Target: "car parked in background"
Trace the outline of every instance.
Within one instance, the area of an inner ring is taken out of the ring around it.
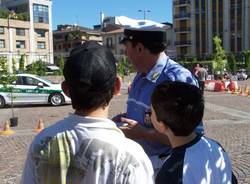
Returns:
[[[54,65],[50,64],[52,65],[46,65],[46,74],[53,74],[57,72],[59,72],[60,68],[58,66]]]
[[[248,75],[246,74],[246,70],[244,69],[240,69],[236,74],[238,80],[247,80],[248,79]]]
[[[11,105],[11,95],[13,100],[13,104],[50,104],[54,106],[58,106],[65,103],[71,103],[71,99],[66,96],[63,92],[61,88],[61,84],[57,84],[52,82],[49,80],[34,75],[28,74],[16,74],[17,80],[13,82],[13,84],[9,86],[13,88],[12,92],[12,95],[11,93],[9,88],[4,88],[4,86],[0,84],[0,108],[6,107],[4,106],[7,105]]]

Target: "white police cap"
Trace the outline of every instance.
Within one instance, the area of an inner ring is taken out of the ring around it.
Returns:
[[[118,16],[116,20],[116,24],[120,25],[124,27],[124,29],[134,30],[141,31],[165,31],[165,29],[166,25],[149,20],[138,20],[134,19],[124,16]]]
[[[165,25],[149,20],[138,20],[129,18],[124,16],[117,17],[116,24],[120,25],[124,27],[124,38],[119,43],[123,43],[127,41],[131,41],[157,43],[164,43],[166,42],[166,38]]]

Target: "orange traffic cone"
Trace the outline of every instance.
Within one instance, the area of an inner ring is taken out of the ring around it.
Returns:
[[[240,96],[247,96],[246,91],[246,87],[243,87],[241,91]]]
[[[117,76],[119,81],[120,79],[121,85],[123,81],[122,82],[122,77],[121,77],[118,75]],[[116,96],[120,96],[121,95],[120,90],[116,95]]]
[[[242,90],[241,86],[238,90],[238,95],[241,95],[242,94]]]
[[[248,96],[250,89],[248,85],[247,84],[245,91],[245,92]]]
[[[15,133],[14,131],[10,129],[10,126],[8,121],[7,120],[4,124],[3,131],[0,131],[0,135],[11,135]]]
[[[232,94],[238,94],[238,91],[241,89],[237,88],[234,88],[236,89],[232,91]]]
[[[246,91],[246,96],[250,97],[250,87],[248,86],[247,85],[246,89],[245,93]]]
[[[42,119],[40,119],[38,120],[38,124],[37,129],[36,127],[34,131],[38,133],[44,129],[44,123]]]

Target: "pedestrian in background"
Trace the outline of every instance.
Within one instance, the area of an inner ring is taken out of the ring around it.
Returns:
[[[196,77],[199,83],[199,86],[202,92],[204,92],[205,80],[207,79],[208,73],[206,69],[204,68],[202,64],[196,63],[198,64],[195,64],[194,70],[194,74]]]

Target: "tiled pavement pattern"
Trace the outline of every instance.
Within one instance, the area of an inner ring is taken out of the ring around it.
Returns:
[[[205,131],[207,136],[219,141],[228,152],[230,154],[233,164],[233,168],[240,184],[250,184],[250,98],[223,93],[205,92],[206,108],[204,117]],[[37,124],[38,118],[43,118],[46,127],[51,124],[67,115],[69,112],[74,112],[69,104],[61,107],[39,106],[28,106],[15,108],[15,112],[19,119],[19,123],[18,127],[12,129],[16,131],[16,134],[12,136],[0,136],[0,184],[10,184],[19,183],[22,171],[23,165],[29,145],[35,135],[33,131]],[[123,112],[125,108],[127,95],[125,95],[126,90],[123,90],[123,95],[114,98],[111,105],[110,113],[110,117],[120,112]],[[11,113],[11,109],[0,109],[0,126],[3,126],[3,121],[9,118]]]

